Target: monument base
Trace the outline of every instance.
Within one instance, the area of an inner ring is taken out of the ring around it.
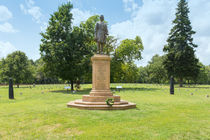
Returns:
[[[125,101],[120,100],[120,96],[114,95],[113,94],[110,89],[110,64],[111,58],[107,55],[102,55],[96,54],[91,58],[92,62],[92,70],[93,68],[92,75],[92,89],[89,95],[83,95],[82,100],[70,101],[72,102],[67,103],[67,107],[73,107],[81,109],[98,110],[121,110],[133,108],[136,108],[136,104]],[[114,100],[114,104],[111,106],[110,106],[106,104],[106,100],[110,98]]]
[[[85,102],[81,100],[74,100],[76,101],[72,101],[68,103],[67,104],[68,107],[72,107],[81,109],[94,110],[123,110],[127,109],[136,108],[136,104],[125,101],[122,100],[118,102],[114,102],[114,105],[110,106],[105,103],[107,102]]]

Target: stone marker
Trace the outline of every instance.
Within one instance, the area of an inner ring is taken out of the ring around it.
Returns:
[[[170,94],[174,95],[174,80],[173,76],[171,76],[170,83]]]
[[[9,80],[9,99],[14,99],[13,85],[13,81],[11,77]]]

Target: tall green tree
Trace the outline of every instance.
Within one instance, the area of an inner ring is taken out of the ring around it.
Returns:
[[[58,11],[54,12],[51,16],[48,27],[47,28],[45,33],[41,33],[42,38],[41,41],[42,42],[40,46],[41,56],[46,65],[45,68],[49,71],[50,71],[52,75],[55,75],[59,77],[64,80],[70,81],[71,85],[71,90],[75,90],[73,84],[76,80],[80,78],[84,72],[83,65],[84,60],[90,52],[85,43],[88,38],[86,33],[82,28],[78,27],[74,27],[72,26],[72,22],[73,20],[71,11],[73,7],[73,6],[69,1],[68,3],[61,5],[58,9]]]
[[[150,82],[153,83],[165,83],[165,82],[167,79],[167,73],[163,65],[164,56],[160,56],[156,54],[156,55],[153,56],[151,60],[151,62],[150,60],[147,66],[148,66],[149,77],[148,77]]]
[[[143,50],[144,49],[142,41],[140,37],[138,36],[136,36],[135,39],[126,39],[122,41],[121,42],[120,44],[115,51],[115,52],[119,59],[122,59],[122,61],[126,62],[130,63],[128,62],[133,62],[134,60],[138,60],[142,59],[142,57],[141,53]]]
[[[126,39],[122,41],[121,42],[119,46],[115,49],[111,63],[111,82],[123,82],[127,81],[126,78],[129,79],[128,75],[131,73],[135,74],[136,77],[138,77],[138,69],[134,65],[135,60],[139,60],[142,59],[142,55],[141,54],[143,50],[143,44],[141,38],[138,36],[136,36],[135,39]],[[131,81],[133,80],[129,80],[129,82],[133,82],[138,81],[134,78],[130,78],[135,80]],[[133,68],[134,71],[130,70]],[[127,71],[128,70],[130,71]]]
[[[142,67],[144,66],[140,66],[139,68],[139,72],[138,83],[149,83],[149,70],[148,66]]]
[[[35,82],[39,84],[54,84],[59,83],[61,82],[57,76],[55,75],[51,75],[50,71],[46,70],[45,66],[46,66],[44,61],[43,61],[41,57],[40,59],[36,60],[34,64],[35,69],[35,73],[34,78],[35,76]]]
[[[34,79],[33,78],[33,73],[32,66],[29,64],[31,63],[28,59],[24,52],[18,51],[17,51],[10,54],[4,59],[2,59],[1,70],[2,70],[1,75],[3,76],[1,76],[4,82],[8,83],[9,78],[13,78],[14,83],[17,84],[18,89],[19,88],[19,84],[24,83],[32,83]]]
[[[137,68],[136,64],[132,63],[126,63],[122,65],[122,70],[123,74],[121,78],[121,81],[125,83],[136,83],[138,81],[139,73],[138,66]]]
[[[164,65],[166,69],[169,76],[173,76],[179,79],[180,87],[184,86],[183,85],[183,79],[195,78],[197,77],[199,72],[199,68],[200,68],[198,64],[199,60],[196,58],[195,53],[195,49],[197,45],[193,43],[193,40],[192,35],[196,32],[192,30],[191,23],[188,16],[189,11],[188,4],[186,0],[180,0],[178,4],[178,6],[176,10],[176,17],[174,21],[173,19],[173,25],[174,25],[169,34],[169,36],[167,40],[167,45],[165,45],[163,51],[168,54],[166,54],[166,58],[164,62]]]

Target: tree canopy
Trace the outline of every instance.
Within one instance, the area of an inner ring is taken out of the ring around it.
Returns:
[[[52,14],[50,19],[49,21],[49,25],[47,28],[45,33],[41,33],[42,37],[41,42],[42,40],[42,44],[40,46],[41,56],[46,65],[45,68],[50,71],[51,71],[51,73],[63,79],[63,80],[67,80],[71,82],[71,88],[73,91],[73,83],[76,79],[80,77],[84,71],[83,66],[83,61],[85,57],[89,54],[89,52],[88,48],[85,43],[88,38],[87,32],[85,32],[82,28],[74,26],[73,28],[72,24],[72,20],[73,20],[71,11],[73,7],[71,3],[69,2],[66,4],[64,4],[59,7],[57,11]]]
[[[30,62],[24,52],[18,51],[16,51],[10,54],[4,59],[2,59],[1,66],[1,76],[2,80],[6,83],[8,83],[10,77],[11,78],[12,78],[15,84],[17,84],[17,87],[19,87],[19,84],[24,83],[22,82],[28,83],[32,82],[34,80],[33,77],[33,70],[31,66]]]
[[[166,54],[166,58],[164,62],[164,65],[166,69],[169,76],[173,76],[179,79],[180,83],[180,86],[182,86],[183,79],[195,79],[198,75],[199,71],[199,67],[200,68],[198,64],[199,60],[196,58],[195,53],[195,49],[197,45],[193,43],[193,40],[192,35],[196,32],[192,30],[191,23],[188,16],[189,10],[186,0],[180,0],[178,4],[178,6],[176,10],[176,17],[174,21],[173,19],[173,25],[174,25],[169,34],[169,36],[167,40],[167,45],[165,45],[163,50]]]
[[[137,60],[143,59],[141,54],[143,50],[143,44],[141,38],[138,36],[136,36],[135,39],[126,39],[121,41],[119,46],[117,46],[113,54],[113,57],[111,63],[111,81],[114,82],[120,81],[121,82],[135,82],[138,80],[136,79],[138,76],[138,70],[136,64],[133,63]],[[131,80],[132,79],[134,80]]]

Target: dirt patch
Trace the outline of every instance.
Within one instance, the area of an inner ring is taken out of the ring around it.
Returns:
[[[40,130],[47,132],[50,132],[55,130],[56,129],[57,129],[63,125],[60,124],[56,124],[52,125],[45,125],[41,127],[40,126]]]
[[[7,135],[7,132],[5,131],[0,130],[0,139]]]
[[[70,128],[66,129],[67,130],[63,133],[66,135],[71,136],[77,136],[83,134],[83,131],[80,131],[74,128]]]

